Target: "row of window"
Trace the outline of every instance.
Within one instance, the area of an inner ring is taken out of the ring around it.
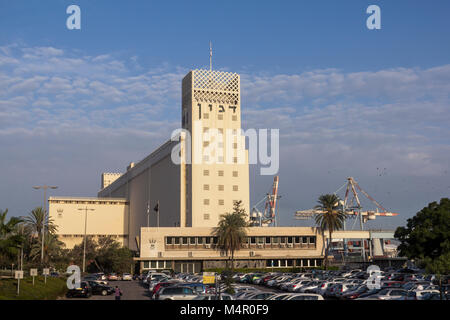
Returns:
[[[50,203],[61,204],[89,204],[94,205],[92,204],[103,205],[113,205],[124,204],[124,202],[110,201],[85,201],[67,200],[49,200]]]
[[[210,190],[210,185],[208,184],[204,184],[203,186],[203,190],[208,191]],[[233,185],[232,188],[233,191],[239,191],[239,189],[238,185]],[[224,191],[224,185],[218,185],[218,191]]]
[[[276,268],[297,267],[319,267],[323,264],[321,259],[266,259],[266,268]],[[172,261],[168,260],[163,260],[161,261],[143,261],[143,269],[172,269]]]
[[[272,260],[266,260],[266,267],[280,268],[287,267],[319,267],[323,264],[321,259],[274,259]]]
[[[216,160],[217,160],[217,163],[222,164],[224,163],[224,157],[222,156],[218,156]],[[209,155],[204,155],[203,157],[203,161],[208,162],[210,161],[210,159]],[[238,157],[233,157],[232,159],[232,163],[238,163]],[[244,161],[240,161],[240,163],[244,163]]]
[[[89,237],[102,238],[106,237],[117,238],[127,238],[127,235],[104,235],[98,234],[96,235],[86,235]],[[84,236],[84,234],[73,234],[69,235],[67,234],[63,234],[65,235],[61,235],[61,237],[66,238],[83,238]]]
[[[219,170],[218,169],[217,174],[219,177],[223,177],[224,175],[224,170]],[[203,175],[206,176],[210,176],[210,170],[203,170]],[[232,171],[232,177],[238,177],[238,171]]]
[[[264,236],[262,237],[247,237],[243,243],[250,244],[316,244],[316,236]],[[217,244],[217,237],[166,237],[166,244],[169,245],[188,245]]]
[[[207,113],[203,113],[203,119],[209,119],[209,114]],[[218,114],[217,117],[218,120],[222,120],[224,119],[222,114]],[[237,121],[238,119],[237,115],[232,115],[232,121]],[[201,114],[199,114],[200,118],[201,120]]]

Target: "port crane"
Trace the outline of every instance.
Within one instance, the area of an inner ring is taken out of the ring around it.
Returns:
[[[253,206],[250,216],[250,222],[251,226],[265,226],[265,227],[270,225],[275,226],[277,225],[277,200],[281,197],[278,193],[279,176],[275,176],[273,182],[272,188],[272,192],[266,194],[264,198],[263,198]],[[264,213],[256,208],[265,201]]]
[[[363,225],[370,220],[375,220],[377,216],[396,216],[399,214],[397,213],[390,212],[386,209],[360,187],[353,177],[348,177],[346,183],[337,190],[334,194],[337,194],[342,188],[346,187],[345,195],[343,200],[339,200],[336,204],[337,210],[341,210],[351,218],[355,218],[359,217],[360,225],[360,229],[363,230]],[[319,209],[309,209],[307,210],[300,210],[295,212],[295,219],[300,220],[304,220],[312,218],[314,215],[322,213],[324,212]],[[364,195],[368,199],[376,206],[376,210],[363,211],[358,193],[358,191]]]

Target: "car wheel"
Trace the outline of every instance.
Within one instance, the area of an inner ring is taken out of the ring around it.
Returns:
[[[106,296],[107,295],[107,291],[106,290],[102,290],[101,294],[103,295],[101,296]]]

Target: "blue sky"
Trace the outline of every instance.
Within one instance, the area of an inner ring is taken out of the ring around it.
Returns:
[[[280,222],[285,225],[295,224],[292,218],[294,210],[312,207],[320,193],[333,192],[343,184],[347,176],[354,176],[363,188],[390,210],[401,213],[400,217],[369,222],[368,227],[392,227],[401,224],[430,202],[449,195],[450,143],[450,49],[448,16],[450,5],[447,1],[246,1],[25,1],[0,1],[0,145],[2,152],[0,171],[0,208],[8,208],[13,215],[23,215],[42,202],[42,195],[30,186],[47,183],[60,186],[54,195],[94,196],[99,188],[101,171],[123,171],[129,162],[140,160],[169,137],[172,130],[179,126],[181,79],[190,69],[209,67],[209,40],[213,41],[215,69],[241,73],[243,123],[246,128],[279,128],[281,136],[280,203]],[[251,199],[254,204],[269,190],[272,177],[259,177],[257,167],[251,167]],[[365,10],[372,3],[381,7],[381,30],[367,30]],[[66,9],[72,3],[81,7],[81,30],[68,30]]]

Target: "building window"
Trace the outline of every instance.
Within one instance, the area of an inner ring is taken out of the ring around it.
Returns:
[[[219,185],[218,188],[219,191],[224,191],[224,185]]]
[[[223,120],[223,115],[221,114],[218,115],[218,120]]]
[[[213,244],[217,244],[218,242],[218,238],[217,237],[213,237],[212,240],[213,240]]]
[[[196,244],[195,239],[197,238],[193,237],[189,237],[189,244],[191,245],[195,245]]]
[[[157,268],[156,261],[150,261],[150,268],[155,269]]]
[[[209,145],[209,141],[204,141],[203,143],[203,147],[208,147]]]
[[[256,237],[250,237],[250,243],[252,244],[256,244]]]
[[[265,242],[266,244],[270,244],[271,242],[271,238],[269,237],[265,237]]]
[[[224,200],[223,199],[219,199],[218,202],[219,205],[224,205]]]
[[[203,113],[203,118],[205,119],[209,119],[209,114],[207,113]]]
[[[186,237],[182,237],[182,243],[183,245],[187,245],[188,243],[188,238]]]
[[[287,237],[287,243],[292,244],[293,242],[293,237],[289,236],[291,237]]]
[[[308,237],[302,237],[302,242],[303,244],[307,244],[308,240]]]
[[[232,176],[234,177],[238,177],[238,171],[233,171]]]
[[[280,237],[280,242],[281,244],[285,244],[286,242],[286,237]]]
[[[233,148],[236,149],[238,148],[238,144],[237,143],[233,143]]]
[[[257,243],[260,244],[264,244],[264,242],[265,238],[263,237],[258,237],[257,239]]]
[[[210,220],[210,215],[208,214],[204,214],[204,220]]]
[[[171,245],[173,242],[173,238],[171,237],[167,237],[166,239],[166,243],[167,245]]]
[[[209,185],[208,184],[204,184],[203,186],[203,190],[208,191],[209,189]]]
[[[237,115],[233,115],[232,117],[232,121],[237,121]]]
[[[203,175],[205,176],[209,176],[209,170],[203,170]]]
[[[300,242],[300,237],[299,236],[295,236],[294,238],[295,244],[299,244]]]
[[[210,200],[208,199],[204,199],[203,202],[204,205],[209,205],[210,204]]]
[[[233,163],[237,163],[238,162],[238,158],[237,157],[233,157]]]
[[[174,244],[177,245],[180,243],[180,238],[178,237],[174,237],[173,240]]]
[[[209,128],[208,127],[204,127],[203,129],[203,133],[207,133],[209,130]]]
[[[218,176],[222,176],[220,177],[224,176],[224,171],[223,170],[219,170],[218,172]]]
[[[272,244],[278,244],[279,242],[279,237],[272,237]]]
[[[203,237],[197,237],[197,243],[199,244],[203,244],[204,240],[203,242]]]
[[[206,237],[205,240],[205,244],[210,244],[211,242],[211,237]]]
[[[233,191],[238,191],[238,185],[233,185]]]
[[[315,244],[315,237],[309,237],[309,243],[311,244]]]
[[[143,266],[143,268],[148,269],[149,267],[149,261],[144,261]]]

